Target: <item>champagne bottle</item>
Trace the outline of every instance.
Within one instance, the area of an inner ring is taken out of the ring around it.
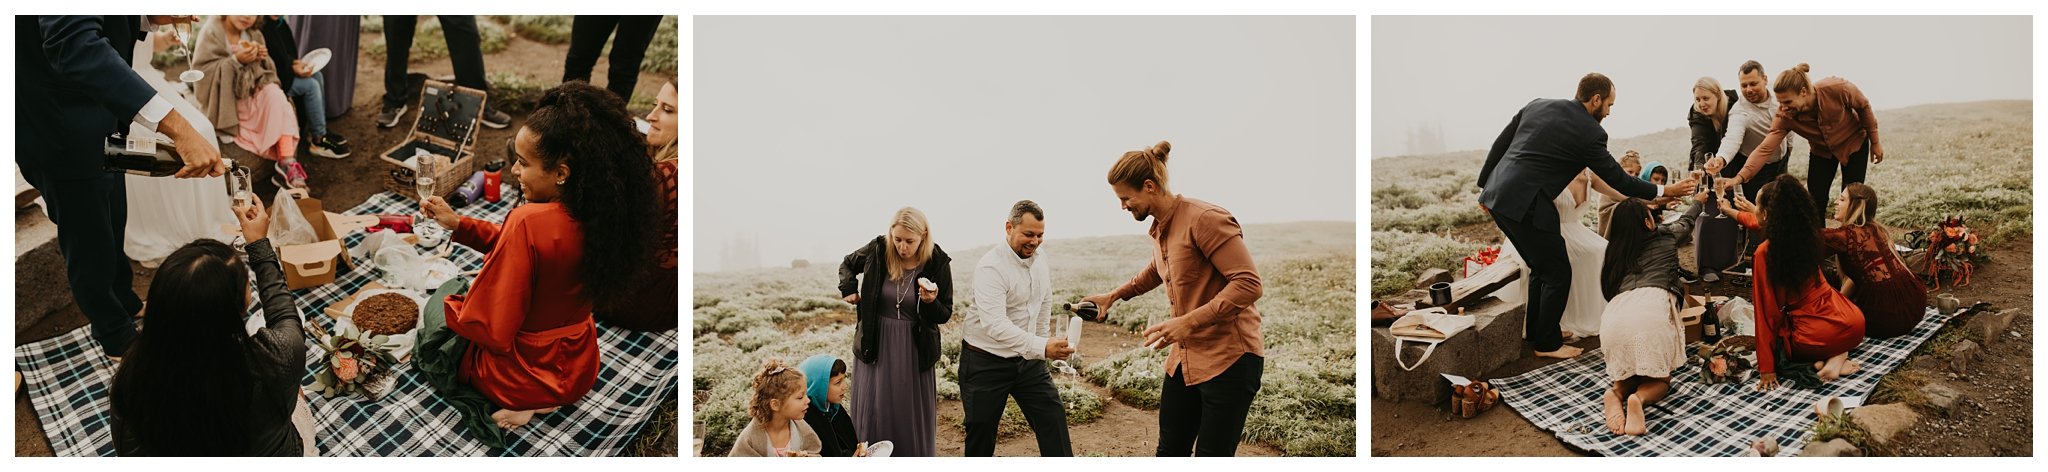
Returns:
[[[1067,310],[1076,314],[1084,319],[1091,320],[1102,321],[1098,319],[1099,311],[1097,305],[1091,302],[1066,303],[1064,306]]]
[[[132,136],[119,133],[108,136],[104,144],[104,171],[112,173],[124,173],[152,177],[173,176],[184,167],[184,163],[174,144],[163,138],[139,136]]]
[[[1717,344],[1722,338],[1721,328],[1717,313],[1717,304],[1708,291],[1707,299],[1701,321],[1702,329],[1702,342],[1709,345]]]

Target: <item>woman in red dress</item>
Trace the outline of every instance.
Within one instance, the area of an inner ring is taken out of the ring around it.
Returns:
[[[460,358],[459,378],[500,409],[490,416],[499,427],[509,429],[526,424],[532,417],[578,401],[592,388],[599,369],[597,337],[592,315],[594,308],[612,306],[626,297],[629,281],[645,272],[653,258],[656,225],[654,167],[622,101],[603,89],[572,81],[547,91],[515,136],[511,149],[525,203],[512,211],[503,225],[458,215],[439,197],[430,197],[423,205],[425,213],[445,226],[455,228],[454,241],[486,253],[483,265],[467,292],[445,297],[446,328],[470,343]]]
[[[1761,374],[1760,391],[1777,387],[1777,356],[1784,356],[1791,362],[1813,362],[1823,382],[1856,372],[1859,364],[1848,359],[1848,353],[1864,339],[1864,317],[1861,309],[1826,283],[1820,271],[1822,217],[1798,179],[1783,174],[1762,189],[1755,207],[1737,209],[1722,201],[1723,208],[1747,228],[1762,228],[1766,236],[1753,257],[1757,365]]]
[[[1866,337],[1887,338],[1910,333],[1926,314],[1927,288],[1908,268],[1903,260],[1895,253],[1888,228],[1876,221],[1878,198],[1873,188],[1859,183],[1846,186],[1836,208],[1835,219],[1843,223],[1840,227],[1822,230],[1822,241],[1830,253],[1839,257],[1841,270],[1847,278],[1841,289],[1865,314],[1867,324]]]

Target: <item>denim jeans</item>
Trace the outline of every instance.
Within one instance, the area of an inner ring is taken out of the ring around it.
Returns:
[[[287,96],[293,98],[297,106],[297,115],[309,141],[316,139],[327,134],[325,106],[323,92],[324,79],[323,72],[316,72],[310,77],[301,77],[293,80],[291,88],[285,92]],[[289,74],[294,72],[287,70],[279,72]]]

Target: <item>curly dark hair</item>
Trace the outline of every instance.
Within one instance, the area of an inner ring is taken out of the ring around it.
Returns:
[[[1771,287],[1783,296],[1795,293],[1819,273],[1822,250],[1820,235],[1823,220],[1802,182],[1789,175],[1781,175],[1760,190],[1758,204],[1763,214],[1763,224],[1766,240],[1772,247],[1766,259]]]
[[[562,187],[559,201],[578,222],[584,236],[583,255],[579,270],[586,292],[600,308],[615,306],[629,293],[633,281],[652,265],[657,222],[655,170],[643,138],[639,136],[624,101],[608,91],[582,82],[569,82],[545,91],[523,126],[536,136],[538,159],[547,170],[566,164],[572,171]]]

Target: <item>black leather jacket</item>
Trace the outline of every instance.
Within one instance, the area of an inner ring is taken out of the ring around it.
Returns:
[[[246,265],[255,272],[266,326],[252,337],[249,365],[253,372],[255,394],[244,418],[220,418],[224,421],[247,421],[251,436],[244,456],[301,456],[305,452],[302,438],[290,419],[298,399],[301,382],[305,376],[307,347],[294,297],[287,288],[277,254],[266,238],[245,245]],[[136,431],[123,428],[123,419],[116,412],[111,422],[115,446],[120,456],[148,456],[189,455],[191,452],[144,450]]]

